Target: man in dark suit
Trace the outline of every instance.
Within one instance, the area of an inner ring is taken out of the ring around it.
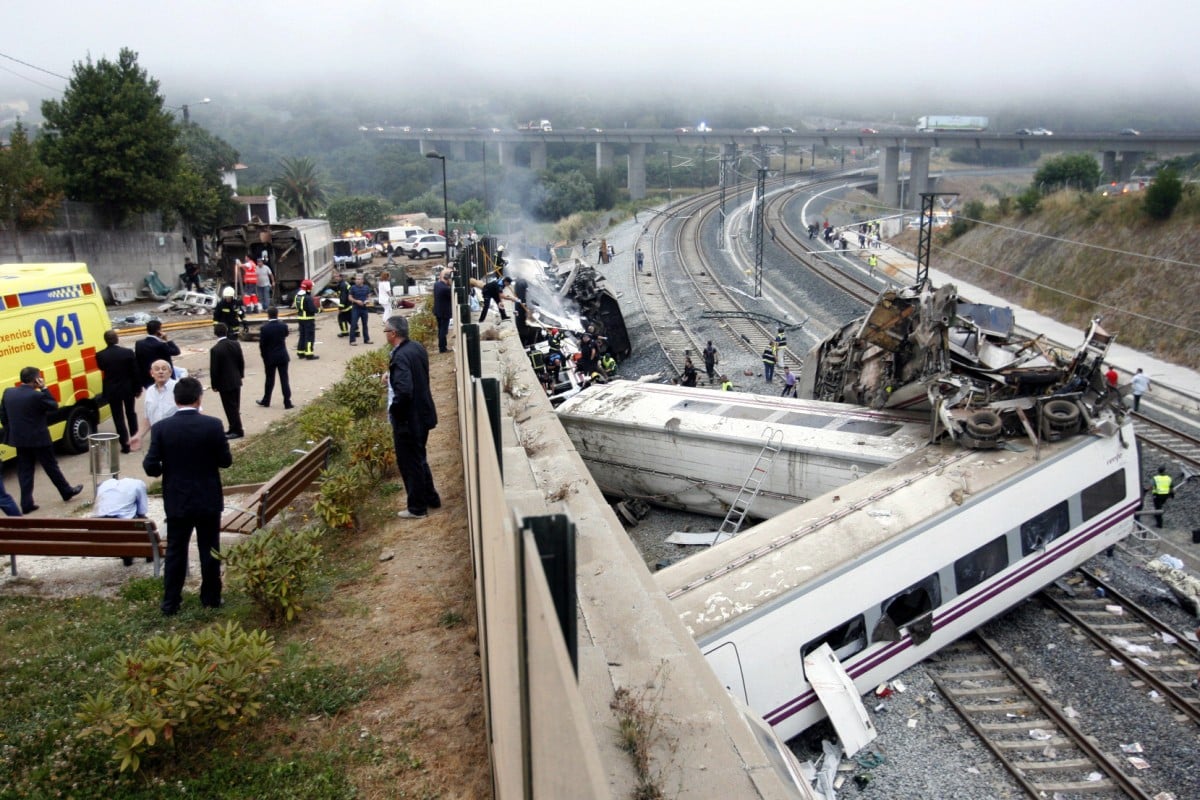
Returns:
[[[452,290],[453,270],[445,267],[439,275],[433,286],[433,311],[437,324],[437,336],[439,353],[445,353],[449,351],[447,336],[452,314],[453,294]]]
[[[118,334],[113,329],[105,332],[104,337],[107,347],[96,354],[96,364],[103,372],[102,392],[110,407],[115,428],[118,435],[122,454],[130,452],[129,438],[131,433],[136,433],[138,425],[134,400],[143,392],[134,351],[119,344]]]
[[[173,390],[178,409],[175,414],[154,424],[151,430],[151,443],[143,462],[144,471],[151,477],[162,476],[162,491],[167,529],[167,552],[164,573],[164,592],[160,610],[167,616],[177,613],[182,601],[182,591],[187,572],[188,552],[192,531],[196,531],[201,567],[200,601],[204,607],[220,608],[222,586],[218,559],[220,519],[224,503],[219,469],[231,466],[232,456],[219,419],[198,413],[203,390],[198,380],[188,377],[179,380]]]
[[[429,384],[429,362],[427,352],[421,344],[408,339],[409,325],[407,317],[393,316],[385,321],[384,333],[392,349],[389,364],[389,416],[393,430],[393,440],[397,464],[404,483],[407,497],[407,509],[397,515],[404,519],[426,518],[428,510],[441,508],[441,501],[427,459],[427,442],[429,431],[437,426],[437,415]]]
[[[147,336],[135,344],[135,352],[142,389],[154,384],[154,380],[150,373],[150,367],[156,360],[164,360],[173,366],[172,357],[180,355],[180,347],[174,342],[168,341],[166,333],[162,332],[162,324],[160,320],[153,319],[146,323]]]
[[[38,509],[33,497],[34,475],[34,463],[39,462],[66,502],[82,492],[82,485],[73,486],[68,483],[57,463],[48,426],[48,414],[58,409],[58,404],[47,390],[40,370],[35,367],[25,367],[19,373],[20,385],[5,389],[0,400],[0,423],[3,427],[5,442],[16,449],[21,512],[26,515]]]
[[[244,357],[239,343],[234,339],[228,337],[228,327],[223,323],[215,323],[214,332],[219,339],[210,352],[210,371],[212,388],[219,394],[228,424],[226,438],[235,439],[245,436],[240,413],[240,400],[241,388],[244,375]]]
[[[288,328],[286,324],[278,320],[278,308],[272,305],[267,309],[268,320],[259,330],[259,347],[265,370],[265,381],[263,398],[255,401],[259,406],[269,407],[278,372],[285,410],[293,408],[288,373],[290,359],[286,343]]]

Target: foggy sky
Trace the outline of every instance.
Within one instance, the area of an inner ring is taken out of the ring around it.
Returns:
[[[683,3],[660,0],[602,0],[597,3],[457,0],[417,3],[375,0],[289,0],[178,2],[66,0],[58,5],[12,0],[5,9],[0,53],[66,77],[83,59],[115,58],[123,46],[137,51],[140,65],[159,81],[168,104],[196,103],[201,97],[239,94],[291,85],[329,91],[339,87],[394,95],[398,103],[443,92],[473,96],[490,88],[558,95],[564,92],[591,97],[684,94],[699,106],[713,93],[764,100],[787,98],[787,106],[803,106],[809,97],[823,106],[874,104],[903,113],[988,113],[1013,103],[1149,103],[1195,104],[1200,91],[1200,49],[1194,45],[1200,14],[1193,3],[1177,0],[1141,2],[1041,0],[942,0],[815,2],[811,0],[760,0],[756,3]],[[57,96],[67,81],[0,57],[0,103]]]

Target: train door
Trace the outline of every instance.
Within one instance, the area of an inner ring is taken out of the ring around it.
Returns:
[[[742,703],[749,704],[740,662],[736,647],[732,642],[727,642],[712,650],[705,652],[704,656],[719,679],[730,694]]]

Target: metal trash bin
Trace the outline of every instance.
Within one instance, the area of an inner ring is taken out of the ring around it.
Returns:
[[[119,436],[115,433],[105,433],[92,434],[88,436],[90,467],[93,484],[93,496],[95,496],[99,483],[108,478],[117,476],[120,471],[120,449]]]

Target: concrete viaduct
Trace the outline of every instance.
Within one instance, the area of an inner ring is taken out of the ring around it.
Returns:
[[[904,197],[908,206],[915,209],[921,193],[929,190],[930,150],[936,148],[1005,149],[1102,153],[1103,174],[1128,181],[1135,165],[1144,154],[1175,155],[1200,151],[1200,133],[1145,134],[1134,136],[1111,133],[1084,133],[1037,136],[984,132],[941,132],[885,131],[874,133],[823,130],[786,133],[775,131],[759,133],[722,129],[703,132],[644,129],[533,131],[489,129],[417,129],[395,127],[367,129],[363,135],[381,140],[416,141],[421,152],[445,147],[452,160],[487,158],[488,149],[496,151],[500,165],[515,165],[518,147],[528,150],[530,169],[546,169],[549,146],[556,144],[594,144],[597,171],[613,168],[618,151],[626,156],[627,186],[631,199],[640,199],[646,196],[646,150],[718,148],[723,158],[736,158],[741,150],[765,152],[800,153],[816,146],[879,150],[879,198],[883,204],[900,208],[900,169],[902,153],[910,155],[910,189]]]

